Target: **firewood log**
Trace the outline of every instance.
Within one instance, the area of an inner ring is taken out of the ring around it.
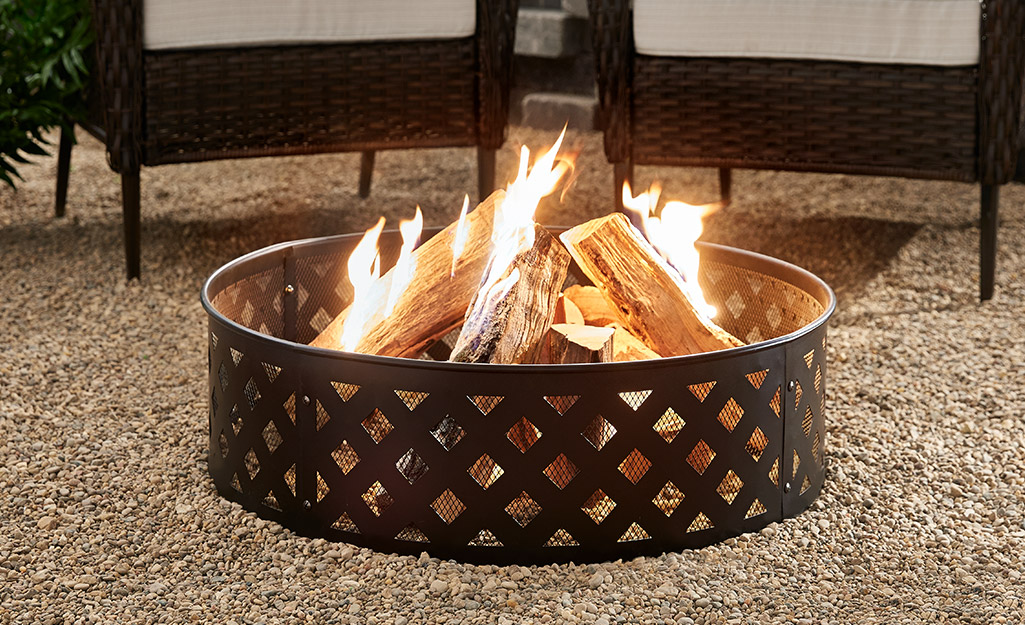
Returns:
[[[613,361],[618,362],[660,358],[659,354],[651,349],[642,341],[635,336],[619,323],[614,323],[607,327],[614,329],[615,333],[613,339]]]
[[[466,312],[466,318],[449,360],[460,362],[521,363],[538,362],[542,341],[554,318],[557,299],[568,269],[570,257],[565,248],[540,225],[534,224],[534,244],[528,249],[517,253],[512,262],[500,274],[499,278],[478,291]]]
[[[599,289],[623,325],[663,357],[714,351],[742,345],[741,341],[714,323],[700,315],[684,291],[679,274],[663,260],[654,249],[620,212],[587,222],[564,232],[561,237],[579,267]]]
[[[578,285],[569,286],[564,292],[565,297],[572,301],[580,311],[585,324],[595,326],[607,326],[619,320],[616,314],[609,305],[602,293],[596,286]]]
[[[556,311],[553,323],[558,324],[560,323],[584,325],[586,322],[580,310],[572,300],[567,297],[563,293],[559,295],[556,307]]]
[[[584,363],[611,362],[613,358],[613,336],[616,331],[612,328],[570,324],[553,324],[548,333],[548,361],[555,364],[562,363]]]
[[[361,353],[401,357],[416,357],[435,342],[460,325],[470,302],[479,288],[482,274],[490,256],[492,225],[496,208],[505,198],[505,192],[499,189],[486,199],[466,216],[467,240],[452,272],[452,245],[457,224],[453,224],[427,241],[411,254],[415,264],[414,275],[407,289],[399,298],[391,315],[384,316],[391,271],[372,285],[371,300],[380,304],[366,323],[363,336],[353,351]],[[348,306],[311,342],[311,346],[339,349],[343,326],[350,311]]]

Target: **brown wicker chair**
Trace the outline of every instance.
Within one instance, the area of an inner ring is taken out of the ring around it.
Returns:
[[[363,152],[359,194],[366,197],[376,149],[470,146],[478,147],[478,180],[481,197],[493,190],[495,151],[505,140],[517,0],[476,0],[476,34],[461,39],[193,49],[161,51],[143,50],[143,0],[92,0],[97,65],[90,95],[95,105],[89,120],[75,120],[106,144],[110,167],[121,174],[128,278],[140,275],[139,167],[219,159],[351,151]],[[56,210],[58,217],[64,214],[72,136],[62,136],[59,152]]]
[[[983,301],[993,296],[999,186],[1011,180],[1015,169],[1021,113],[1025,4],[1019,0],[983,0],[978,65],[954,67],[752,58],[661,57],[635,52],[630,0],[589,0],[595,47],[599,98],[599,123],[604,131],[606,155],[615,168],[615,195],[618,206],[622,182],[632,177],[633,164],[720,167],[728,195],[729,168],[743,168],[875,175],[981,183],[980,293]]]

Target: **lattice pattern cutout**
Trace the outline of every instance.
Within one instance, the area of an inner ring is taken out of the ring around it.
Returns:
[[[465,435],[465,431],[458,423],[455,419],[447,415],[430,430],[431,434],[446,451],[450,451]]]
[[[467,396],[468,398],[477,408],[483,415],[487,416],[504,398],[503,396],[496,396],[478,395],[476,396]]]
[[[526,527],[542,510],[541,506],[534,500],[529,495],[526,491],[522,491],[519,495],[510,502],[505,508],[508,515],[522,527]]]
[[[242,488],[237,474],[234,474],[230,483],[232,488],[236,491],[240,493],[242,492]]]
[[[439,517],[447,524],[450,524],[458,518],[466,508],[466,507],[450,489],[447,489],[433,501],[431,506]]]
[[[483,489],[487,489],[504,474],[503,468],[494,461],[489,455],[485,453],[472,465],[468,468],[468,472],[471,476]]]
[[[802,430],[806,438],[810,435],[814,418],[810,406],[806,407],[806,411],[801,423]]]
[[[793,452],[793,473],[791,479],[795,479],[799,469],[801,462],[800,456],[795,449]]]
[[[237,367],[243,358],[243,353],[233,347],[229,347],[231,358],[235,366]]]
[[[316,407],[316,428],[319,432],[330,420],[330,415],[318,399],[315,403]]]
[[[745,376],[748,381],[756,390],[760,389],[766,378],[769,371],[768,368],[760,371],[750,373]]]
[[[770,403],[770,407],[773,411],[777,418],[781,418],[781,411],[782,407],[781,402],[781,389],[777,387],[776,391]]]
[[[293,392],[286,400],[282,405],[288,415],[292,421],[293,425],[296,424],[296,410],[295,395]]]
[[[272,455],[283,442],[283,438],[272,420],[270,420],[262,432],[262,436],[269,451]]]
[[[564,529],[558,529],[547,541],[544,546],[549,547],[577,546],[579,543],[575,540],[571,534]]]
[[[821,394],[822,390],[822,377],[821,366],[817,365],[816,366],[814,381],[814,387],[817,394]]]
[[[215,333],[211,331],[210,334],[212,349],[216,350],[219,339]]]
[[[233,405],[229,413],[229,420],[236,438],[244,425],[243,420],[239,411],[237,405]]]
[[[220,385],[222,391],[226,391],[229,383],[229,377],[228,372],[223,362],[218,366],[218,376]]]
[[[286,484],[289,488],[292,495],[294,498],[296,495],[296,485],[297,481],[296,474],[296,465],[294,464],[285,472],[284,476]]]
[[[574,479],[579,472],[578,467],[564,454],[560,453],[546,468],[543,472],[556,487],[563,489]]]
[[[414,449],[410,448],[396,463],[396,467],[400,473],[412,485],[427,472],[429,468],[426,462],[422,458]]]
[[[816,432],[812,445],[812,454],[814,459],[817,464],[821,464],[821,459],[819,454],[820,444],[821,446],[820,436],[818,432]]]
[[[563,396],[543,396],[547,403],[561,415],[564,415],[575,403],[579,399],[579,395],[567,395]]]
[[[809,370],[810,370],[813,363],[816,350],[812,349],[803,356],[803,358]]]
[[[714,528],[714,525],[708,517],[703,513],[699,513],[688,527],[687,533],[695,532]]]
[[[687,423],[683,419],[672,407],[669,407],[654,425],[653,428],[667,443],[671,443]]]
[[[689,385],[688,388],[693,395],[697,398],[699,402],[703,402],[716,384],[716,380],[703,383]]]
[[[254,450],[251,447],[244,456],[244,460],[249,477],[252,482],[256,477],[260,470],[260,465]]]
[[[330,493],[330,489],[325,481],[319,472],[316,473],[317,484],[317,488],[316,501],[319,503]]]
[[[248,402],[250,410],[254,409],[257,401],[262,397],[254,379],[250,377],[244,388],[244,393]]]
[[[330,526],[334,529],[359,534],[360,532],[358,528],[347,513],[344,513]]]
[[[684,493],[671,481],[667,481],[665,485],[659,492],[652,501],[658,509],[664,513],[666,517],[670,517],[685,498]]]
[[[646,457],[636,448],[620,463],[618,468],[621,473],[634,484],[637,484],[646,473],[651,465],[651,461]]]
[[[281,513],[282,509],[277,499],[272,492],[265,497],[262,501],[262,504],[267,507]]]
[[[745,449],[751,456],[755,463],[759,461],[768,444],[768,439],[760,427],[756,427],[748,441],[745,445]]]
[[[394,390],[395,393],[402,401],[411,412],[419,406],[421,402],[429,396],[429,393],[403,390]]]
[[[219,435],[218,441],[219,445],[219,449],[222,459],[226,459],[229,453],[229,446],[228,441],[223,430],[222,430]]]
[[[482,529],[477,535],[476,537],[469,542],[469,546],[482,547],[501,547],[505,545],[488,529]]]
[[[801,386],[800,382],[796,382],[795,387],[795,398],[794,407],[795,409],[799,407],[801,400],[803,396],[803,390]]]
[[[686,459],[688,463],[699,475],[703,475],[705,471],[717,454],[702,440],[699,440]]]
[[[618,540],[619,543],[637,541],[650,539],[651,537],[638,523],[634,522],[630,526]]]
[[[525,417],[523,417],[513,425],[507,433],[507,438],[521,453],[525,453],[541,438],[542,432],[531,422]]]
[[[395,536],[395,539],[401,541],[421,543],[428,543],[429,541],[424,533],[412,523],[410,523]]]
[[[723,408],[719,413],[718,420],[728,431],[732,432],[743,416],[744,411],[732,396],[726,403]]]
[[[810,479],[808,475],[805,475],[801,486],[800,493],[802,496],[811,486]]]
[[[339,397],[344,402],[348,402],[361,387],[358,385],[335,381],[331,381],[331,384]]]
[[[619,392],[619,396],[632,410],[637,411],[650,395],[653,390],[643,390],[639,391]]]
[[[375,516],[381,516],[394,502],[393,498],[379,481],[375,481],[361,496],[366,505]]]
[[[744,519],[749,519],[762,514],[767,511],[764,505],[756,498],[752,503],[747,512]]]
[[[582,508],[582,509],[595,523],[600,525],[614,509],[617,505],[602,489],[598,489],[588,500]]]
[[[379,409],[375,408],[368,417],[363,420],[361,424],[365,431],[369,434],[377,445],[395,428],[387,418]]]
[[[603,417],[599,414],[589,423],[581,434],[596,450],[601,451],[617,432],[616,428]]]
[[[715,491],[729,504],[732,504],[743,486],[743,482],[737,474],[733,470],[729,470]]]
[[[347,440],[343,440],[341,444],[330,454],[341,471],[346,475],[360,462],[360,457],[353,447],[349,444]]]
[[[265,362],[261,362],[262,366],[269,382],[273,384],[282,371],[282,368]]]

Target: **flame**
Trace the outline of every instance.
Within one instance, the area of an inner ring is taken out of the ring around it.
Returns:
[[[455,231],[452,249],[452,260],[450,272],[450,277],[454,276],[457,261],[463,252],[468,234],[468,229],[466,223],[466,218],[469,205],[469,199],[468,195],[464,195],[464,200]]]
[[[412,256],[413,250],[419,245],[423,224],[423,218],[421,210],[417,205],[413,220],[401,220],[399,227],[402,239],[399,258],[391,274],[391,282],[389,286],[389,293],[384,315],[389,316],[392,312],[400,296],[406,289],[414,276],[416,263]]]
[[[365,325],[374,309],[371,287],[380,275],[380,256],[378,250],[378,240],[385,223],[385,217],[380,217],[376,225],[368,229],[347,260],[348,279],[354,290],[354,296],[350,311],[343,326],[341,341],[341,350],[352,351],[362,336]]]
[[[718,311],[706,301],[698,282],[699,254],[694,244],[703,232],[702,218],[714,212],[711,206],[696,206],[677,201],[668,201],[656,217],[656,208],[661,189],[657,182],[652,184],[648,191],[634,197],[627,181],[623,188],[623,204],[631,218],[652,245],[672,267],[678,271],[682,280],[681,286],[698,312],[708,319],[714,318]]]

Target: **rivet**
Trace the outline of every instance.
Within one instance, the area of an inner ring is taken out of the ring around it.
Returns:
[[[790,483],[788,482],[784,484],[784,491],[785,493],[789,493],[791,491],[792,487]]]
[[[304,405],[310,405],[311,401],[309,396],[305,394],[302,398],[302,400]]]
[[[302,505],[304,509],[308,511],[312,509],[312,505],[310,501],[308,500],[303,500]]]
[[[796,384],[795,386],[795,381],[792,380],[788,382],[787,389],[788,392],[792,392],[795,390]]]
[[[285,294],[292,294],[295,290],[294,286],[290,284],[287,284],[284,289]]]

